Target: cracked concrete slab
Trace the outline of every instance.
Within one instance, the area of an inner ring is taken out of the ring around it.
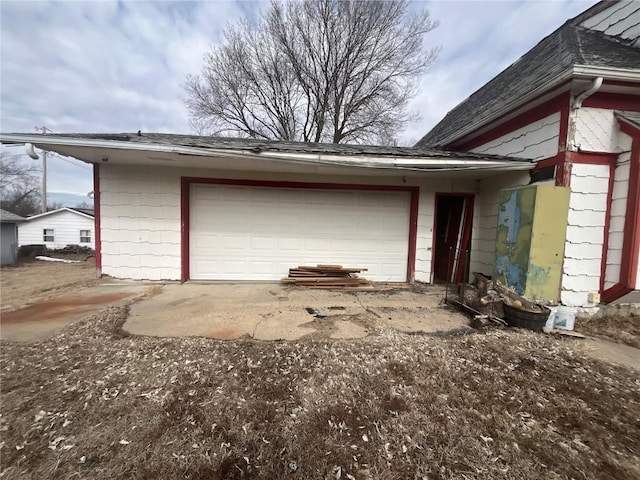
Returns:
[[[436,289],[419,292],[404,289],[385,292],[346,292],[293,288],[277,284],[250,283],[232,284],[212,283],[204,284],[165,284],[157,294],[132,305],[129,318],[123,328],[132,334],[155,336],[201,336],[219,339],[235,339],[245,336],[262,340],[294,340],[304,338],[328,338],[345,339],[362,338],[378,330],[393,328],[408,332],[428,332],[457,329],[468,325],[468,319],[461,314],[439,305],[443,295]],[[319,315],[309,314],[308,308]]]
[[[145,285],[133,283],[125,284],[104,284],[85,289],[79,289],[77,292],[39,301],[31,305],[15,310],[3,313],[0,317],[0,338],[13,341],[28,342],[43,340],[53,335],[66,325],[84,318],[99,311],[107,305],[118,305],[126,302],[136,296],[144,293]]]

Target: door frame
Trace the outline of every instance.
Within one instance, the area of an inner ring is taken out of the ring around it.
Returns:
[[[285,181],[270,181],[243,179],[235,179],[196,177],[181,177],[181,204],[180,208],[181,240],[181,283],[191,280],[190,279],[190,184],[214,184],[234,186],[248,186],[278,188],[312,189],[333,190],[354,190],[406,192],[410,194],[409,201],[409,221],[407,267],[407,283],[413,283],[415,278],[416,249],[417,237],[419,197],[420,189],[416,186],[373,185],[365,184],[316,183]]]
[[[457,197],[465,200],[464,209],[462,216],[462,226],[459,244],[460,246],[467,245],[468,257],[462,262],[454,262],[454,270],[447,279],[448,284],[452,279],[454,283],[459,283],[463,281],[465,275],[467,274],[465,266],[469,264],[469,260],[471,255],[471,238],[474,210],[475,194],[463,192],[436,192],[434,195],[434,212],[432,242],[431,275],[431,283],[435,283],[435,268],[438,218],[438,203],[440,197]]]

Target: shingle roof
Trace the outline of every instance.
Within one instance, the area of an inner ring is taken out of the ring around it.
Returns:
[[[576,17],[545,38],[512,65],[495,77],[448,113],[443,119],[415,145],[421,147],[430,147],[445,146],[456,138],[457,133],[471,123],[488,120],[498,113],[507,104],[515,104],[519,99],[556,78],[574,65],[631,69],[640,69],[640,49],[631,46],[601,32],[587,29],[578,25]]]
[[[26,221],[26,218],[24,218],[20,216],[6,210],[0,209],[0,222],[3,223],[17,223]]]
[[[295,142],[262,140],[239,138],[204,136],[156,133],[139,133],[103,134],[75,133],[73,134],[36,135],[41,138],[59,138],[101,140],[155,145],[188,147],[195,148],[251,152],[255,153],[270,152],[346,156],[389,157],[448,159],[488,160],[509,162],[529,160],[520,158],[478,153],[445,151],[438,149],[417,147],[402,147],[344,144]]]
[[[95,216],[94,213],[94,209],[92,208],[72,207],[68,207],[72,210],[82,213],[87,214],[85,215]]]

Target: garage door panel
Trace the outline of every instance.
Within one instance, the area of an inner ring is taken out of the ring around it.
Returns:
[[[252,250],[259,251],[272,251],[277,249],[278,240],[277,238],[261,236],[260,237],[252,236],[250,242],[250,246]]]
[[[289,268],[302,264],[333,263],[368,268],[367,278],[382,281],[406,281],[409,221],[409,194],[405,192],[380,192],[228,186],[224,185],[192,185],[190,208],[190,278],[195,279],[245,280],[276,280],[286,275]]]

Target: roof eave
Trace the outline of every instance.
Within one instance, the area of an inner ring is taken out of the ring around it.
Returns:
[[[502,108],[489,117],[470,124],[465,128],[457,131],[451,134],[443,140],[438,143],[444,147],[463,138],[483,126],[493,122],[508,113],[536,99],[552,89],[561,85],[567,81],[576,78],[591,78],[602,77],[606,80],[625,81],[640,81],[640,69],[624,69],[608,67],[598,67],[583,65],[574,65],[539,87],[533,90],[527,95],[518,98],[510,102],[504,104]]]
[[[489,155],[485,158],[453,158],[449,155],[445,156],[401,157],[366,155],[335,155],[316,153],[265,151],[258,153],[237,149],[198,148],[175,145],[168,146],[159,144],[127,142],[123,141],[61,137],[53,135],[42,136],[25,134],[0,134],[0,142],[16,144],[30,143],[42,149],[55,151],[55,146],[130,150],[204,157],[218,157],[223,156],[235,158],[252,159],[264,161],[266,159],[277,162],[330,165],[340,167],[354,167],[399,170],[428,171],[483,170],[526,170],[532,168],[532,162],[525,159],[504,159]],[[79,158],[87,163],[94,163],[85,159]]]
[[[24,220],[29,221],[36,219],[53,214],[59,213],[63,211],[68,211],[72,213],[76,214],[91,220],[94,220],[94,216],[80,212],[69,207],[63,207],[58,209],[45,212],[35,215],[29,217]]]

